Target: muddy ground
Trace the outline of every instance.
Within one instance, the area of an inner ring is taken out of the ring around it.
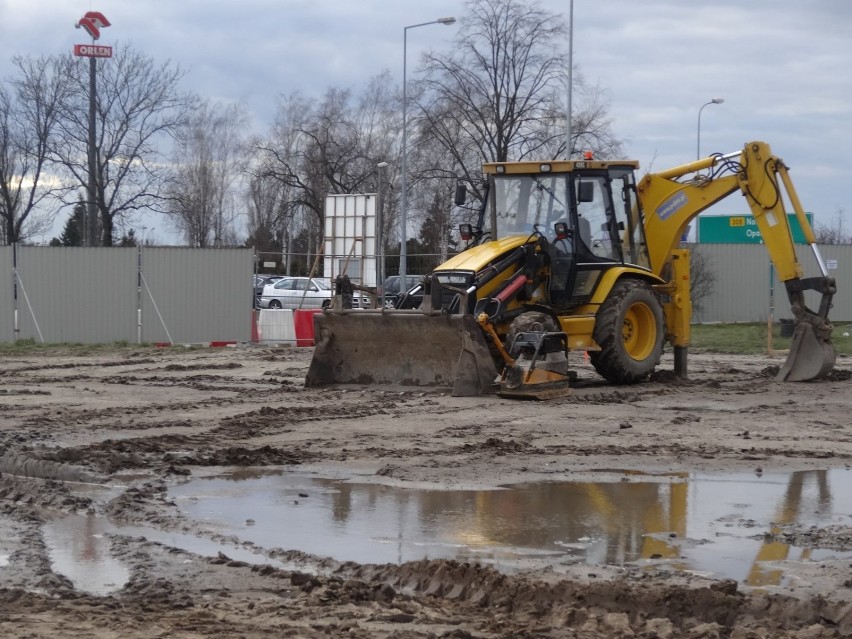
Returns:
[[[343,563],[285,548],[242,544],[258,559],[244,562],[222,553],[193,553],[141,535],[107,533],[110,552],[127,570],[127,579],[112,592],[94,595],[55,568],[45,537],[45,525],[71,515],[95,515],[111,522],[216,539],[205,522],[189,519],[167,495],[170,485],[235,468],[290,468],[406,487],[487,488],[518,482],[576,479],[610,469],[614,472],[825,470],[852,464],[852,363],[842,357],[828,382],[783,385],[772,379],[782,357],[691,354],[689,381],[674,380],[667,357],[652,382],[632,387],[609,387],[577,356],[580,383],[570,396],[540,404],[485,397],[457,399],[433,390],[348,388],[308,390],[301,387],[312,349],[252,345],[218,349],[120,347],[89,352],[60,348],[0,356],[0,634],[9,639],[32,637],[645,637],[819,638],[852,636],[852,561],[839,559],[785,566],[797,577],[781,586],[761,587],[684,572],[633,566],[528,567],[505,575],[486,565],[429,559],[395,566]],[[824,529],[786,527],[771,534],[803,539],[810,547],[852,552],[852,523]]]

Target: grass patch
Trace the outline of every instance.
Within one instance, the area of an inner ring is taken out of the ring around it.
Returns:
[[[767,325],[763,323],[736,323],[734,324],[698,324],[692,325],[691,349],[698,351],[743,354],[767,353]],[[852,355],[852,323],[835,324],[832,340],[838,354]],[[791,339],[780,337],[780,328],[777,324],[773,329],[772,350],[785,350],[790,348]]]

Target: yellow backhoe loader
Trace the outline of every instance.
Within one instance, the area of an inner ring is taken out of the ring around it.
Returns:
[[[715,155],[635,180],[638,162],[597,160],[493,163],[484,165],[488,191],[476,226],[463,224],[460,230],[469,246],[422,279],[422,302],[417,310],[348,311],[333,307],[314,318],[317,344],[306,380],[307,386],[347,383],[450,386],[456,396],[498,392],[503,396],[545,398],[564,393],[571,377],[566,354],[571,350],[587,351],[596,371],[615,385],[645,381],[658,365],[666,341],[673,347],[675,374],[686,378],[691,314],[689,252],[679,246],[689,224],[700,212],[735,192],[746,199],[773,264],[787,291],[796,324],[791,349],[777,376],[780,381],[804,381],[822,379],[833,369],[835,357],[828,314],[836,288],[815,243],[815,237],[784,165],[764,142],[748,142],[740,152]],[[813,251],[821,275],[806,278],[795,253],[784,193]],[[814,311],[806,305],[806,293],[817,301]]]

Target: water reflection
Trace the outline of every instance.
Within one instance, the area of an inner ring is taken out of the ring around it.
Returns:
[[[804,505],[814,507],[814,514],[823,518],[831,511],[832,501],[827,470],[795,472],[791,474],[783,498],[778,504],[775,516],[769,531],[768,540],[763,543],[758,551],[746,581],[752,585],[759,586],[780,584],[784,571],[771,563],[786,560],[792,548],[789,544],[774,540],[785,524],[798,522],[803,516],[802,509]],[[811,548],[803,548],[798,559],[811,559]],[[815,488],[815,492],[805,493],[806,486]]]
[[[296,474],[250,477],[235,482],[229,477],[194,480],[174,488],[172,494],[190,515],[268,548],[278,547],[365,563],[400,562],[423,558],[479,559],[509,569],[525,558],[544,558],[550,563],[577,562],[618,565],[647,563],[710,573],[758,585],[781,584],[784,571],[772,562],[790,558],[818,560],[831,556],[850,555],[793,546],[763,536],[777,534],[785,524],[822,525],[851,522],[852,496],[846,491],[831,491],[831,486],[850,482],[850,471],[841,469],[761,475],[679,474],[660,476],[626,475],[616,482],[569,482],[520,485],[501,490],[475,491],[448,491],[403,489],[371,484],[357,484]]]
[[[46,523],[43,529],[44,539],[50,553],[54,571],[67,576],[78,589],[94,594],[103,595],[120,589],[126,582],[129,576],[128,568],[110,554],[110,541],[106,534],[111,527],[107,520],[89,514],[70,516]]]
[[[142,526],[123,526],[112,523],[108,519],[91,514],[81,515],[71,515],[46,523],[42,529],[54,572],[66,576],[78,590],[97,595],[105,595],[119,591],[129,580],[129,569],[124,563],[112,555],[110,547],[110,535],[122,535],[145,539],[172,548],[177,548],[203,557],[224,554],[232,559],[258,565],[270,565],[287,570],[311,571],[304,566],[290,562],[280,561],[232,544],[222,543],[188,534],[164,531]],[[0,566],[5,565],[6,556],[0,556]]]

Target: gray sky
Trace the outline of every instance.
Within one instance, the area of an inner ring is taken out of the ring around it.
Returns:
[[[766,140],[787,163],[805,209],[815,213],[817,223],[830,224],[842,208],[846,232],[852,231],[844,187],[852,171],[843,160],[852,138],[852,72],[852,3],[848,0],[717,0],[713,2],[688,2],[684,0],[574,0],[574,62],[587,81],[607,90],[616,134],[625,140],[626,157],[639,160],[643,170],[659,170],[695,159],[698,109],[713,97],[723,97],[726,102],[703,109],[701,127],[701,155],[738,150],[746,140]],[[245,100],[260,128],[271,122],[278,96],[295,91],[319,96],[330,86],[358,88],[386,67],[402,82],[403,27],[447,16],[463,16],[465,3],[454,0],[310,0],[134,0],[88,0],[76,3],[65,0],[0,0],[0,76],[9,75],[11,55],[65,52],[90,39],[73,25],[87,10],[101,11],[113,24],[102,32],[99,44],[129,43],[159,60],[170,59],[187,70],[186,86],[204,96],[230,101]],[[446,48],[459,25],[430,25],[408,31],[408,72],[413,78],[420,51]],[[745,213],[748,207],[734,195],[713,213]],[[540,0],[543,8],[568,15],[569,0]]]

